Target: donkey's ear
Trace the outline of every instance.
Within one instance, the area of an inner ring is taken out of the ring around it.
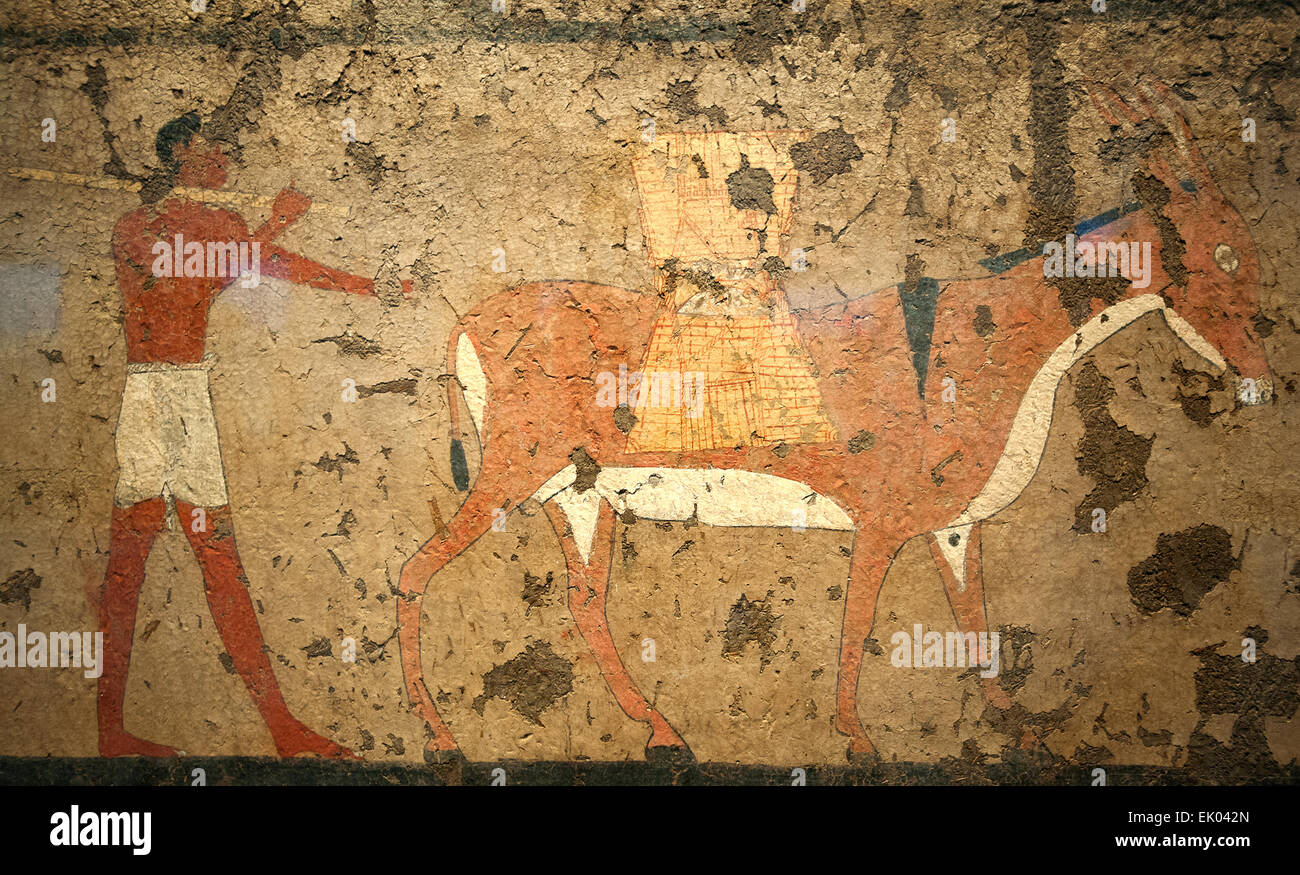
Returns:
[[[1134,136],[1137,132],[1137,126],[1148,119],[1106,84],[1090,79],[1085,79],[1085,87],[1098,113],[1106,123],[1113,127],[1121,128],[1125,136]]]
[[[1153,116],[1159,119],[1172,138],[1176,149],[1178,166],[1174,168],[1185,179],[1190,178],[1202,187],[1210,186],[1212,182],[1210,171],[1196,145],[1194,136],[1181,110],[1179,99],[1169,86],[1157,79],[1147,79],[1140,82],[1138,94],[1144,105]]]

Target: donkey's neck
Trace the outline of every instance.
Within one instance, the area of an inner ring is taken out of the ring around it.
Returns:
[[[1141,204],[1133,202],[1078,223],[1059,239],[1042,243],[1038,252],[1025,248],[980,262],[1003,279],[1034,282],[1045,299],[1044,315],[1058,306],[1075,329],[1104,313],[1111,305],[1153,294],[1164,298],[1166,306],[1173,305],[1168,291],[1180,269],[1167,270],[1162,249],[1163,235]],[[1170,253],[1168,257],[1181,260],[1181,253]],[[1054,346],[1055,341],[1048,335],[1042,339]]]
[[[1098,346],[1118,332],[1146,314],[1158,311],[1169,314],[1164,299],[1153,293],[1138,293],[1103,308],[1047,354],[1048,370],[1055,370],[1051,363],[1058,363],[1063,366],[1062,374]]]
[[[1034,280],[1044,296],[1057,296],[1057,301],[1044,301],[1042,324],[1037,327],[1045,367],[1064,362],[1066,369],[1114,334],[1144,314],[1159,311],[1181,340],[1216,366],[1221,366],[1222,356],[1174,310],[1177,295],[1169,295],[1174,282],[1163,260],[1161,232],[1136,202],[1077,224],[1069,241],[1056,241],[1062,246],[1088,247],[1094,254],[1092,275],[1063,276],[1049,272],[1046,256],[1040,255],[1011,274]],[[1111,260],[1120,249],[1128,256],[1128,274],[1116,275]],[[1106,269],[1102,269],[1102,251],[1108,251]],[[1181,258],[1181,254],[1170,254],[1170,258]]]
[[[1051,422],[1050,413],[1057,388],[1065,374],[1087,354],[1118,332],[1149,313],[1161,312],[1172,330],[1186,343],[1217,366],[1222,366],[1222,357],[1190,325],[1170,309],[1160,295],[1148,291],[1122,300],[1107,307],[1077,328],[1053,349],[1047,350],[1041,365],[1025,390],[1005,443],[1005,449],[983,489],[949,526],[967,525],[987,518],[1008,506],[1026,487],[1036,471],[1045,446]]]

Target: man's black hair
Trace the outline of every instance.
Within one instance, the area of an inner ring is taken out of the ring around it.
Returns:
[[[156,139],[156,151],[165,170],[173,173],[179,168],[179,163],[173,152],[175,145],[187,145],[201,130],[201,120],[197,112],[191,112],[165,123],[159,130]]]

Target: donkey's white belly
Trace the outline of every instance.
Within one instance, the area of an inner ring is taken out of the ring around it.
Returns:
[[[630,468],[602,467],[593,487],[579,493],[575,487],[576,467],[571,464],[549,480],[532,496],[540,502],[555,501],[568,515],[576,543],[585,561],[588,557],[600,500],[608,501],[619,514],[629,510],[639,518],[655,520],[682,521],[694,518],[703,524],[717,526],[753,526],[839,530],[853,530],[853,523],[842,508],[804,483],[770,475],[740,470],[714,469]]]

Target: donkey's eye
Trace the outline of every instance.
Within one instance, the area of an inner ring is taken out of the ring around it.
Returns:
[[[1230,246],[1221,242],[1216,247],[1213,254],[1214,259],[1217,265],[1225,272],[1230,274],[1236,271],[1239,266],[1239,259],[1234,249]]]

